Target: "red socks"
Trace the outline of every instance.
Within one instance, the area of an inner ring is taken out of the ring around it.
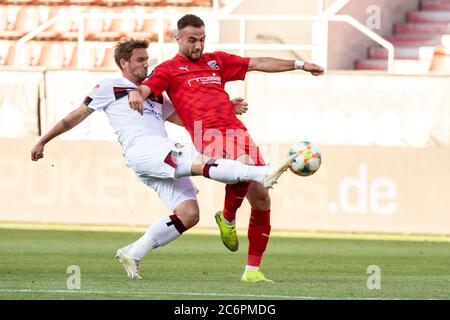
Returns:
[[[261,263],[262,256],[266,249],[269,239],[271,229],[270,222],[270,210],[260,210],[252,209],[250,219],[248,230],[248,237],[249,243],[247,263],[248,266],[252,266],[259,267]]]
[[[267,247],[271,230],[270,221],[270,210],[261,210],[251,209],[251,213],[248,231],[248,238],[249,242],[247,262],[247,266],[252,266],[259,267],[261,263],[262,257]],[[236,184],[226,185],[226,190],[224,210],[224,218],[230,222],[235,220],[237,210],[241,205],[248,190],[249,182],[243,182]]]
[[[235,184],[227,184],[225,188],[226,192],[225,196],[224,211],[224,217],[227,221],[231,222],[235,220],[237,210],[241,206],[247,192],[250,182],[243,182]]]

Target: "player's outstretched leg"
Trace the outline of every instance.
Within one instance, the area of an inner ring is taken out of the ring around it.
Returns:
[[[279,178],[289,167],[294,160],[295,156],[289,156],[278,165],[273,164],[268,166],[264,165],[257,166],[253,165],[248,165],[235,160],[225,159],[213,159],[199,153],[191,148],[183,147],[180,152],[168,155],[173,157],[172,161],[175,165],[175,178],[190,176],[200,175],[213,180],[228,184],[236,184],[254,181],[261,183],[266,188],[272,188]],[[245,196],[245,191],[243,195],[237,195],[241,198]],[[225,212],[225,218],[227,218],[227,212]]]

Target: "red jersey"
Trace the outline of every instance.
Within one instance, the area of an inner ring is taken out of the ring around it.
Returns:
[[[186,129],[187,129],[194,141],[194,131],[201,129],[197,134],[202,134],[208,129],[217,129],[224,135],[227,129],[240,129],[246,131],[248,130],[236,116],[235,111],[224,88],[226,81],[244,80],[249,64],[250,58],[244,58],[223,52],[215,52],[213,53],[204,53],[198,61],[192,61],[178,54],[174,58],[163,63],[156,67],[151,75],[142,83],[151,89],[153,96],[159,96],[162,92],[166,91]]]

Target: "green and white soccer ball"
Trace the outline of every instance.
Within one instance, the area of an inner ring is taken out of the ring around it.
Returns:
[[[301,176],[309,176],[315,173],[319,168],[321,164],[321,153],[319,148],[314,144],[310,142],[306,141],[300,141],[295,144],[290,148],[289,153],[290,157],[296,155],[294,160],[290,166],[290,170],[295,174]]]

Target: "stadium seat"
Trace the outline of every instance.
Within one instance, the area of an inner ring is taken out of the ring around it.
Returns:
[[[135,4],[139,6],[163,6],[167,5],[167,1],[159,0],[135,0]]]
[[[38,7],[28,6],[25,6],[21,7],[16,21],[15,30],[20,31],[27,33],[33,30],[39,26],[39,12],[37,8]]]
[[[34,42],[27,44],[29,46],[30,50],[30,60],[29,62],[30,66],[36,66],[40,65],[40,63],[42,51],[44,44],[41,42],[35,41],[37,42]]]
[[[12,58],[9,63],[10,65],[14,65],[16,67],[21,68],[25,67],[30,66],[31,54],[30,46],[26,45],[20,46],[14,45],[14,53]]]
[[[3,4],[7,4],[20,5],[32,5],[35,0],[2,0]]]
[[[97,5],[102,1],[96,0],[68,0],[68,5],[86,6],[93,6]]]
[[[72,26],[72,22],[68,19],[62,19],[55,23],[46,30],[58,33],[68,32],[71,31]],[[50,18],[52,18],[59,14],[63,14],[68,12],[68,8],[62,7],[54,7],[50,9],[50,15],[49,13]]]
[[[126,8],[116,12],[118,13],[122,13],[125,17],[129,17],[128,18],[120,19],[113,19],[111,27],[111,31],[122,33],[134,32],[136,29],[136,22],[135,15],[134,11],[130,8]]]
[[[98,5],[109,7],[114,7],[123,6],[132,5],[132,3],[130,3],[135,1],[123,0],[98,0]]]
[[[77,49],[76,42],[65,42],[62,44],[63,56],[63,62],[62,62],[64,69],[70,68],[71,69],[77,68]]]
[[[47,67],[51,69],[60,69],[63,67],[64,55],[64,51],[60,42],[47,42],[45,46],[43,46],[41,56],[39,61],[39,65]]]
[[[106,70],[117,70],[118,67],[117,66],[114,59],[114,49],[112,48],[107,48],[105,54],[105,59],[104,57],[102,68]]]
[[[0,66],[3,66],[7,65],[9,61],[8,60],[10,54],[11,44],[9,41],[0,41]]]
[[[7,24],[7,7],[5,6],[0,6],[0,32],[6,30]]]
[[[67,0],[37,0],[33,2],[35,2],[40,5],[57,6],[61,6],[69,4]]]
[[[85,32],[85,38],[88,39],[93,39],[99,34],[104,31],[103,25],[104,25],[103,21],[103,17],[105,16],[104,12],[98,8],[94,8],[90,10],[89,9],[89,13],[93,15],[97,15],[98,17],[97,19],[96,17],[90,18],[85,20],[85,24],[84,28]]]

